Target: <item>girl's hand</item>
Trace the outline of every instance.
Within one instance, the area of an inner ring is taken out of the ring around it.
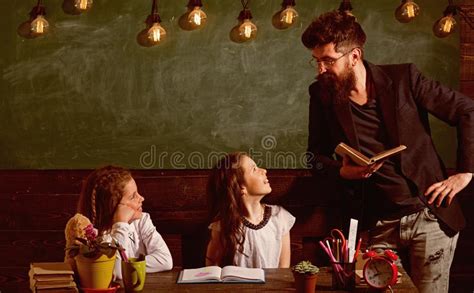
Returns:
[[[123,196],[115,211],[113,218],[114,223],[119,222],[131,223],[133,221],[141,218],[142,214],[142,202],[144,201],[144,197],[143,197],[138,193],[137,188],[135,181],[132,179],[124,186]]]
[[[120,202],[118,205],[116,210],[114,214],[114,223],[121,222],[130,223],[133,219],[135,212],[136,214],[136,209],[131,205],[126,203]]]

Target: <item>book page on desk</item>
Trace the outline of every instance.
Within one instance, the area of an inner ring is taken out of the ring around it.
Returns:
[[[263,269],[257,268],[249,268],[234,266],[227,266],[222,269],[221,278],[223,282],[240,282],[261,283],[265,283],[265,274]]]
[[[199,282],[205,282],[220,281],[221,277],[221,268],[217,266],[209,266],[195,269],[183,269],[178,280],[178,283],[183,283],[190,282],[188,283]]]

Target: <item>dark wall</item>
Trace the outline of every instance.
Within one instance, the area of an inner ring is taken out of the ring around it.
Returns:
[[[281,32],[271,26],[271,17],[280,7],[281,0],[251,0],[250,5],[258,31],[257,39],[247,45],[230,42],[229,31],[237,22],[236,18],[241,8],[239,0],[203,0],[208,18],[208,25],[200,31],[182,31],[178,25],[178,18],[185,12],[187,0],[159,1],[159,11],[168,34],[167,42],[156,48],[141,48],[135,41],[137,33],[144,28],[144,21],[151,8],[151,0],[130,1],[96,0],[92,10],[82,15],[67,15],[62,10],[62,0],[45,0],[48,19],[52,27],[51,34],[40,39],[24,40],[15,33],[18,25],[25,20],[36,1],[0,1],[0,99],[0,168],[15,169],[95,168],[98,164],[113,163],[133,168],[209,168],[215,160],[214,153],[241,150],[249,151],[259,164],[271,168],[301,168],[307,140],[308,100],[307,88],[317,73],[307,64],[311,54],[300,42],[301,33],[314,16],[337,7],[340,1],[298,0],[296,8],[301,15],[296,27]],[[459,34],[440,40],[431,33],[431,28],[446,6],[447,1],[418,0],[423,13],[410,24],[397,23],[393,13],[400,1],[390,0],[365,1],[353,0],[354,13],[365,28],[369,37],[365,54],[367,59],[376,63],[415,62],[427,75],[451,86],[457,86],[459,67]],[[433,125],[436,142],[448,166],[454,166],[455,133],[435,120]]]

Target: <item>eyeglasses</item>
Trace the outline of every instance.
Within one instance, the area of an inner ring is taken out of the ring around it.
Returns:
[[[309,61],[309,64],[314,68],[318,69],[322,66],[324,66],[324,68],[329,68],[333,66],[337,61],[345,56],[354,50],[355,49],[360,47],[354,47],[342,55],[337,58],[332,58],[328,57],[323,60],[319,61],[317,59],[313,58],[312,57]]]

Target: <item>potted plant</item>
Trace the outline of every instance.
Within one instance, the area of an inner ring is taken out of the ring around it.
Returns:
[[[122,249],[118,243],[111,243],[103,241],[102,237],[97,235],[97,231],[90,222],[88,225],[83,228],[83,234],[85,238],[79,237],[75,237],[75,243],[67,247],[66,246],[67,256],[75,260],[75,266],[79,275],[81,287],[86,288],[104,289],[108,288],[112,280],[114,266],[115,266],[116,253],[117,249]],[[68,232],[66,228],[66,236]]]
[[[311,293],[315,292],[316,282],[317,273],[319,272],[319,268],[311,263],[310,261],[302,261],[297,264],[291,268],[295,279],[296,291],[300,293]]]

